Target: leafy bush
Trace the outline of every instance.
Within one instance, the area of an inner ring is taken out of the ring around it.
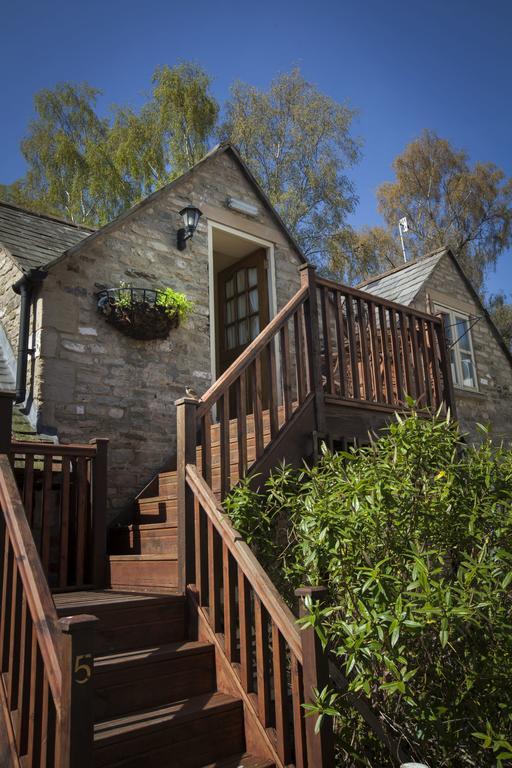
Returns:
[[[247,482],[234,490],[225,508],[277,580],[285,582],[288,596],[300,583],[327,585],[329,593],[328,607],[312,606],[309,619],[328,643],[350,683],[350,691],[366,696],[389,731],[405,741],[414,757],[434,767],[502,766],[512,759],[512,450],[494,446],[484,433],[482,445],[466,447],[454,421],[415,414],[397,419],[386,433],[369,447],[333,454],[325,450],[319,463],[298,473],[285,466],[272,475],[262,493],[251,492]],[[328,712],[335,707],[340,765],[391,766],[389,755],[340,696],[328,697]],[[319,700],[317,710],[320,715],[327,705]]]

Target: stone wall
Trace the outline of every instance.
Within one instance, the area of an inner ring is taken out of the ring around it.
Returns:
[[[275,243],[278,307],[282,306],[299,287],[299,257],[232,158],[226,153],[209,158],[203,165],[81,245],[78,250],[50,268],[42,289],[43,307],[41,327],[37,328],[40,368],[34,387],[42,430],[56,429],[62,442],[83,442],[97,435],[110,438],[109,462],[111,517],[117,517],[158,470],[175,454],[175,400],[184,395],[187,385],[202,394],[211,383],[210,352],[208,255],[208,220],[228,225]],[[96,292],[102,288],[116,286],[122,281],[141,287],[171,287],[185,293],[195,306],[186,326],[173,330],[167,340],[139,341],[127,337],[107,323],[97,310]],[[188,202],[198,206],[205,213],[192,240],[182,252],[176,249],[176,230],[183,224],[177,212]],[[224,204],[228,194],[259,205],[260,213],[255,220],[228,210]]]
[[[429,300],[434,304],[438,303],[468,315],[481,317],[471,330],[479,392],[455,388],[457,415],[464,431],[468,433],[470,440],[479,440],[479,434],[476,427],[477,422],[491,425],[494,439],[512,441],[512,365],[497,340],[487,320],[482,315],[482,309],[471,294],[449,256],[445,255],[425,285],[415,302],[415,307],[430,311],[428,304]]]
[[[6,335],[13,354],[17,355],[19,324],[20,298],[12,289],[12,285],[21,278],[23,273],[15,264],[11,258],[0,246],[0,322]]]

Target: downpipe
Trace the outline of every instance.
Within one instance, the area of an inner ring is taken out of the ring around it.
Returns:
[[[26,389],[28,358],[29,354],[33,354],[34,350],[29,350],[30,316],[30,312],[34,291],[42,282],[48,276],[46,271],[35,269],[31,269],[16,282],[12,286],[13,291],[20,296],[20,318],[18,342],[16,384],[15,403],[19,404],[24,402],[26,398]]]

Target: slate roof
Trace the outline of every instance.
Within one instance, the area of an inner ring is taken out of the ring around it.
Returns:
[[[88,236],[93,230],[71,224],[59,219],[25,210],[7,203],[0,201],[0,245],[5,247],[23,272],[36,268],[42,268]]]
[[[409,306],[417,296],[422,286],[432,273],[443,256],[447,253],[447,249],[443,248],[417,260],[401,265],[401,266],[365,281],[356,287],[385,299]]]

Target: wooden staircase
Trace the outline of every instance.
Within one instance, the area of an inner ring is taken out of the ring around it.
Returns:
[[[166,591],[178,587],[177,559],[178,521],[177,470],[159,473],[154,486],[158,492],[157,496],[140,497],[137,501],[137,509],[132,523],[111,528],[109,532],[109,583],[112,589],[141,591],[150,590]],[[212,488],[216,498],[221,499],[221,424],[211,424],[211,438],[210,465],[212,473]],[[229,424],[230,454],[229,482],[233,486],[239,479],[240,475],[237,419],[231,419]],[[255,417],[251,414],[246,417],[247,445],[247,463],[252,464],[256,461]],[[271,441],[270,413],[265,409],[262,413],[262,441],[264,449]],[[196,463],[201,467],[203,450],[200,444],[196,449]],[[278,422],[281,427],[285,420],[284,406],[277,410]]]
[[[224,513],[221,503],[238,480],[251,471],[262,481],[281,459],[297,464],[312,453],[316,436],[348,437],[346,414],[389,414],[402,407],[406,392],[434,407],[452,404],[450,371],[441,320],[315,277],[312,267],[302,267],[300,290],[200,399],[184,398],[177,402],[177,470],[161,473],[147,494],[140,496],[132,523],[106,530],[107,440],[76,446],[11,443],[11,403],[0,397],[0,768],[331,768],[334,764],[333,724],[325,717],[317,734],[314,717],[305,717],[304,709],[330,681],[328,657],[311,625],[299,631],[297,618]],[[325,588],[309,585],[296,591],[299,614],[309,601],[323,602]],[[378,718],[363,714],[380,739]]]
[[[187,625],[186,600],[183,595],[147,595],[121,593],[107,590],[65,593],[54,596],[59,616],[94,614],[99,620],[96,636],[93,682],[94,688],[94,767],[109,768],[175,768],[270,768],[275,764],[266,758],[247,753],[242,701],[217,689],[214,645],[210,643],[187,639],[190,629]]]

